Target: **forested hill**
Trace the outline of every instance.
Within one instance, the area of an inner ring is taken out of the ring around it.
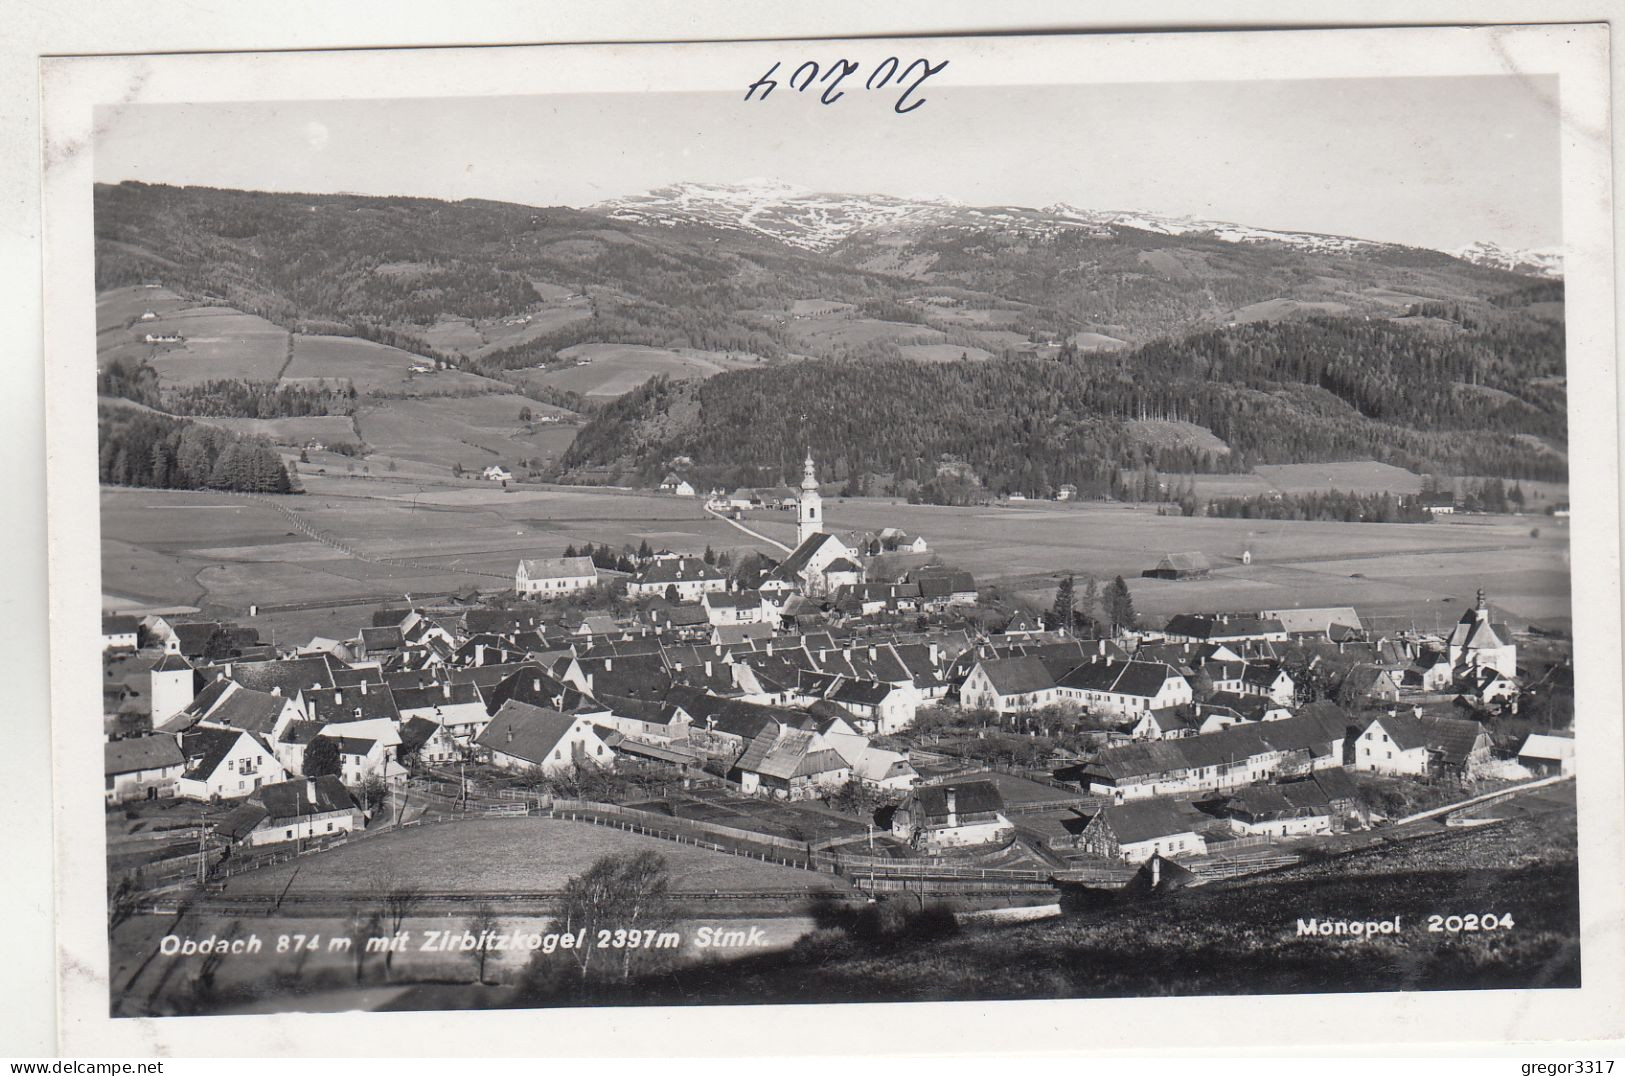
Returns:
[[[702,383],[653,382],[607,407],[580,433],[564,466],[617,469],[625,480],[658,480],[659,472],[686,456],[700,482],[727,485],[777,480],[793,474],[805,445],[826,464],[823,474],[855,491],[879,476],[888,493],[923,487],[928,499],[950,500],[967,493],[959,476],[967,468],[991,491],[1046,495],[1067,482],[1085,495],[1115,492],[1122,468],[1244,471],[1258,463],[1374,459],[1427,473],[1565,479],[1566,407],[1561,320],[1528,314],[1523,304],[1550,301],[1555,285],[1534,285],[1488,320],[1417,317],[1393,321],[1338,318],[1244,325],[1161,341],[1103,357],[1064,352],[1061,358],[921,365],[902,361],[804,363],[723,374]],[[1220,439],[1147,437],[1162,421],[1195,424]]]

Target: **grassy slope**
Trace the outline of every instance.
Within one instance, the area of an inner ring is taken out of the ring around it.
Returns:
[[[1024,926],[974,929],[932,941],[858,942],[829,929],[811,936],[787,953],[686,969],[632,987],[614,998],[660,1004],[697,1003],[953,1000],[1509,988],[1579,985],[1578,887],[1573,830],[1547,821],[1516,820],[1490,829],[1417,841],[1229,884],[1197,888],[1149,901]],[[1343,937],[1296,937],[1298,917],[1385,918],[1402,918],[1402,934],[1371,940]],[[1510,913],[1516,926],[1488,933],[1429,933],[1428,914]]]

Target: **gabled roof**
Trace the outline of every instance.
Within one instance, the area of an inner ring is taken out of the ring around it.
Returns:
[[[111,635],[133,634],[137,632],[140,625],[140,618],[130,615],[108,615],[102,617],[102,635]]]
[[[1575,758],[1575,740],[1571,737],[1564,737],[1544,734],[1530,733],[1519,749],[1517,757],[1557,761]]]
[[[264,785],[254,793],[252,798],[260,803],[273,821],[354,809],[355,803],[338,775],[328,774],[310,780],[298,779]]]
[[[1001,695],[1022,695],[1051,689],[1056,686],[1055,677],[1038,657],[987,658],[980,663],[981,668],[997,693]]]
[[[197,727],[183,734],[180,746],[188,767],[184,775],[187,779],[204,780],[211,776],[226,756],[235,746],[240,738],[248,734],[236,729]]]
[[[509,700],[498,710],[476,741],[480,746],[519,758],[536,766],[548,761],[555,748],[578,720],[579,716]]]
[[[423,717],[412,717],[403,722],[400,728],[400,752],[406,754],[418,749],[428,742],[440,727],[439,723]]]
[[[590,557],[558,557],[554,558],[522,558],[519,563],[529,580],[545,579],[570,579],[596,576],[596,569]]]
[[[1163,571],[1210,571],[1211,565],[1206,555],[1200,552],[1168,553],[1159,562],[1156,570]]]
[[[231,692],[207,713],[203,720],[211,724],[230,727],[264,736],[271,735],[288,701],[285,697],[244,688],[240,688]]]
[[[423,686],[410,687],[397,685],[392,677],[391,690],[397,709],[403,714],[407,711],[436,709],[441,707],[479,704],[483,702],[479,687],[473,683],[431,682]]]
[[[698,557],[681,557],[652,561],[635,575],[631,582],[641,585],[666,585],[685,582],[726,580],[727,574]]]
[[[279,687],[284,696],[290,697],[314,687],[331,687],[335,683],[334,670],[348,668],[326,654],[284,660],[225,662],[201,667],[199,671],[209,680],[223,675],[244,687],[266,692]]]
[[[1106,807],[1097,815],[1096,820],[1101,826],[1110,830],[1120,844],[1131,844],[1184,833],[1198,832],[1213,820],[1187,802],[1152,798]]]
[[[181,765],[184,759],[174,739],[167,735],[150,735],[104,743],[104,775],[111,776],[143,770],[159,769]]]
[[[846,546],[835,536],[826,532],[819,532],[808,536],[772,573],[770,577],[791,582],[796,582],[820,550],[828,543],[833,542],[840,546],[844,553]]]
[[[361,686],[323,689],[311,689],[304,692],[304,700],[313,719],[336,723],[378,719],[399,720],[400,714],[388,684],[368,684],[364,692]]]
[[[1161,691],[1167,681],[1180,675],[1170,666],[1161,662],[1131,661],[1122,662],[1108,659],[1089,661],[1074,668],[1059,680],[1060,686],[1071,689],[1148,698],[1153,698]]]
[[[948,812],[947,805],[948,793],[953,793],[955,801],[955,813],[960,816],[1002,811],[1004,802],[995,782],[983,780],[917,787],[913,793],[913,801],[921,815],[921,823],[928,826],[941,826],[946,824]]]
[[[1427,715],[1419,717],[1404,714],[1390,715],[1384,714],[1372,719],[1370,723],[1379,725],[1402,750],[1412,750],[1420,747],[1440,754],[1444,761],[1459,765],[1465,762],[1485,730],[1477,721]]]
[[[1207,616],[1188,614],[1177,614],[1168,620],[1165,631],[1169,635],[1185,636],[1196,639],[1223,639],[1284,633],[1284,628],[1278,619],[1247,616]]]

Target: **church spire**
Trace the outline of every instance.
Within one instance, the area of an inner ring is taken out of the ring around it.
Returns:
[[[815,464],[809,448],[804,463],[803,478],[801,484],[801,490],[816,490],[820,487],[815,474]]]
[[[822,532],[821,511],[821,499],[818,491],[819,485],[815,472],[815,465],[809,448],[804,464],[804,472],[798,502],[798,517],[797,540],[798,546],[809,538]]]

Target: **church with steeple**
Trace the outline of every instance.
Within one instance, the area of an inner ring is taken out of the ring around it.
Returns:
[[[798,497],[798,515],[797,546],[802,545],[806,540],[822,531],[821,512],[821,499],[815,471],[815,464],[809,449],[804,465],[803,476]]]
[[[815,463],[809,450],[804,462],[803,475],[797,499],[797,545],[786,560],[780,564],[762,585],[763,590],[798,590],[805,594],[832,594],[840,586],[865,582],[865,573],[857,553],[839,538],[825,531]]]

